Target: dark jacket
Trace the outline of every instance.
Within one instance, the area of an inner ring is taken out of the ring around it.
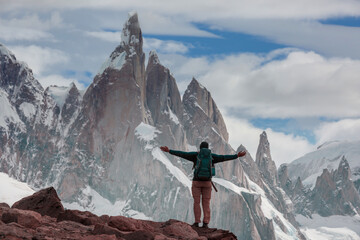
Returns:
[[[176,156],[183,158],[192,162],[193,162],[194,166],[196,165],[198,152],[187,152],[172,150],[170,150],[169,153]],[[214,164],[226,161],[232,160],[238,158],[237,154],[231,155],[219,155],[211,153],[213,160],[212,162],[214,166]],[[198,178],[197,180],[195,176],[194,176],[193,181],[200,181]]]

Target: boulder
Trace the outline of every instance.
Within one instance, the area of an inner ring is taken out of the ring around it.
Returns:
[[[2,222],[6,224],[13,222],[17,223],[24,227],[32,229],[36,229],[37,227],[41,225],[41,216],[39,213],[32,211],[25,210],[11,209],[4,209],[6,210],[2,213],[1,220]]]
[[[12,208],[14,208],[26,210],[31,210],[39,213],[44,216],[45,215],[50,216],[56,218],[60,215],[59,214],[64,212],[64,208],[59,197],[58,196],[56,190],[52,187],[48,187],[50,188],[47,188],[37,192],[30,196],[24,198],[13,204]]]
[[[91,213],[91,212],[86,211],[84,212],[77,210],[64,210],[66,211],[60,213],[57,218],[57,220],[58,222],[66,220],[71,221],[77,222],[87,226],[99,224],[97,223],[104,223],[106,222],[96,215]]]

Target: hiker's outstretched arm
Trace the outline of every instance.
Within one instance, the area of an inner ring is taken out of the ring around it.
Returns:
[[[165,152],[167,152],[171,154],[185,159],[193,162],[197,160],[196,159],[198,153],[196,152],[185,152],[181,151],[171,150],[166,146],[161,146],[160,149]]]
[[[246,155],[246,152],[245,151],[241,151],[236,154],[232,155],[222,155],[212,154],[213,160],[214,158],[214,163],[222,162],[235,159],[239,157],[242,157]]]
[[[213,159],[214,159],[213,163],[217,163],[231,160],[236,159],[238,158],[238,154],[230,155],[222,155],[212,154]]]
[[[193,162],[197,160],[196,159],[198,153],[196,152],[187,152],[172,150],[170,150],[169,153],[176,156],[180,157]]]

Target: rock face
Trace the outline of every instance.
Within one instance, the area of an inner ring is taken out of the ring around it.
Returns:
[[[53,188],[49,188],[40,191],[29,197],[22,199],[10,208],[6,205],[0,204],[0,239],[47,239],[51,238],[62,239],[123,239],[129,240],[136,239],[212,239],[237,239],[235,235],[228,231],[213,228],[205,229],[193,227],[186,223],[174,220],[170,220],[165,222],[158,222],[139,220],[118,216],[110,217],[106,215],[99,217],[88,212],[83,212],[75,210],[64,210],[60,200]],[[33,210],[23,210],[24,206]],[[58,214],[54,215],[59,209],[63,210]]]
[[[219,154],[231,154],[235,152],[228,142],[228,134],[224,120],[209,91],[195,79],[191,81],[182,99],[174,78],[168,69],[162,65],[155,52],[150,53],[149,60],[145,69],[145,55],[142,49],[143,40],[137,14],[130,14],[124,26],[120,44],[110,55],[82,97],[74,84],[68,88],[50,87],[44,91],[25,65],[16,61],[14,57],[5,47],[1,46],[1,78],[0,99],[8,111],[0,117],[0,170],[39,189],[48,186],[53,186],[65,204],[90,211],[86,213],[60,209],[54,216],[64,224],[70,219],[77,219],[80,232],[96,231],[100,234],[108,234],[123,237],[115,220],[111,221],[105,216],[100,219],[109,225],[94,225],[96,218],[91,212],[102,208],[104,204],[110,205],[107,214],[128,216],[164,222],[159,228],[172,229],[178,222],[164,223],[170,219],[180,219],[190,223],[194,221],[192,205],[191,186],[192,163],[160,152],[159,146],[166,145],[173,149],[195,152],[202,141],[209,141],[212,152]],[[271,158],[266,133],[262,133],[256,163],[249,153],[243,158],[218,164],[214,181],[218,186],[219,192],[213,195],[211,203],[212,214],[211,226],[229,229],[242,239],[274,239],[279,234],[297,233],[294,239],[303,238],[297,229],[286,194],[277,185],[276,167]],[[262,208],[264,202],[273,207],[273,215],[264,215],[269,210]],[[133,238],[149,234],[137,228],[138,232],[131,233]],[[280,212],[286,217],[273,217]],[[68,229],[76,229],[76,225],[71,225]],[[239,151],[246,150],[244,146],[240,146]],[[22,208],[33,210],[29,206]],[[186,230],[188,226],[180,224]]]
[[[270,185],[277,185],[278,181],[277,169],[275,163],[272,159],[271,157],[270,150],[269,141],[268,141],[266,132],[263,132],[260,136],[260,140],[256,155],[256,163],[258,166],[264,177]]]
[[[281,182],[288,182],[283,187],[287,192],[294,204],[295,213],[310,217],[314,212],[322,216],[339,215],[354,215],[359,213],[360,205],[360,196],[355,186],[350,177],[351,173],[350,167],[345,157],[343,156],[340,162],[337,170],[331,172],[327,169],[323,169],[323,173],[317,178],[315,187],[311,190],[303,185],[300,177],[297,179],[295,184],[293,185],[290,179],[285,180],[287,176],[279,175]],[[286,166],[282,166],[280,170],[288,167]]]
[[[354,215],[360,213],[360,197],[353,183],[350,178],[351,174],[350,167],[345,157],[343,157],[341,161],[337,170],[333,172],[330,172],[325,168],[321,176],[317,178],[316,184],[313,190],[312,198],[313,202],[313,211],[319,212],[318,213],[323,216],[338,215]]]

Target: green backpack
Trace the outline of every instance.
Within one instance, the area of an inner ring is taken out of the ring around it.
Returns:
[[[202,180],[211,180],[212,176],[215,176],[215,168],[212,163],[213,159],[211,154],[211,150],[206,148],[202,148],[198,154],[197,157],[197,161],[195,166],[194,175],[197,179]]]

